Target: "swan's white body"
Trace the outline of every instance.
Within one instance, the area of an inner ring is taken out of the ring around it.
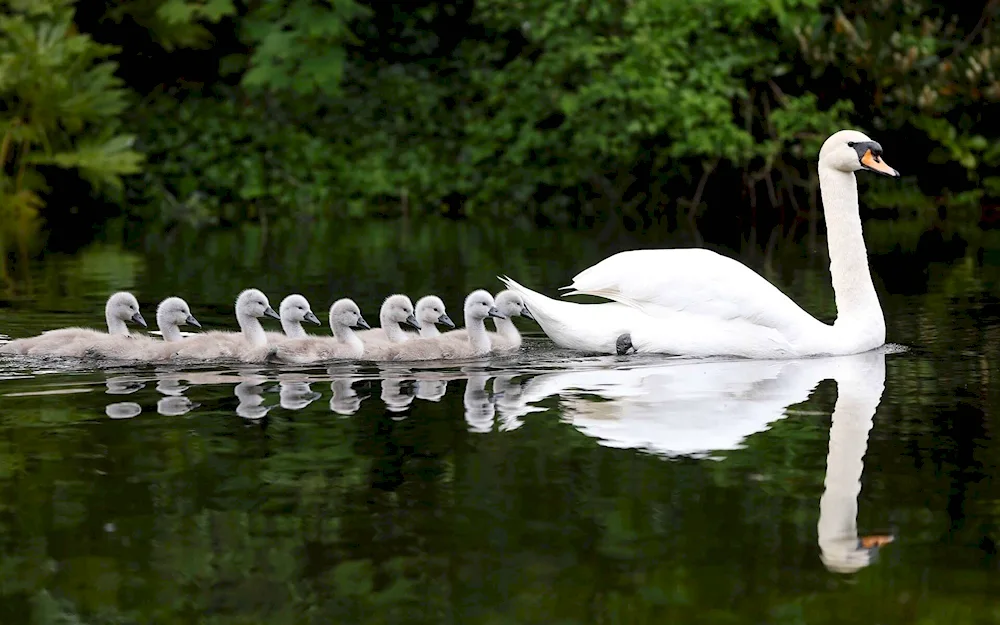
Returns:
[[[0,347],[0,353],[36,356],[85,357],[88,351],[114,337],[132,337],[125,323],[130,322],[146,326],[135,297],[129,292],[119,292],[110,296],[106,303],[105,310],[107,333],[91,329],[73,327],[51,330],[34,337],[14,340]]]
[[[603,304],[580,304],[554,300],[505,278],[505,285],[521,294],[544,332],[561,347],[586,351],[616,353],[616,338],[628,333],[636,351],[696,356],[730,355],[757,358],[780,358],[825,355],[843,355],[863,352],[885,344],[885,322],[869,270],[860,217],[855,171],[866,168],[890,176],[899,174],[880,160],[881,147],[859,132],[846,130],[833,134],[824,144],[819,157],[819,178],[827,225],[831,275],[839,314],[832,326],[817,320],[756,272],[737,261],[705,249],[639,250],[619,253],[576,275],[567,295],[586,294],[613,300]]]

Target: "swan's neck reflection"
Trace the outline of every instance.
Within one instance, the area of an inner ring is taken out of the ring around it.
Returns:
[[[846,370],[836,377],[838,394],[832,417],[824,492],[820,500],[820,515],[817,528],[822,561],[828,569],[838,572],[854,572],[870,564],[876,555],[878,548],[892,540],[891,536],[874,536],[859,538],[857,526],[858,501],[869,432],[873,426],[873,419],[884,389],[885,371],[884,356],[868,370]]]

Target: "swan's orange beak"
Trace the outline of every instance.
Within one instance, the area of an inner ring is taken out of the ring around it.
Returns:
[[[865,168],[880,174],[892,177],[900,177],[899,172],[885,163],[880,156],[876,156],[869,148],[865,153],[861,159],[861,163]]]
[[[861,546],[867,549],[879,548],[894,541],[892,535],[874,535],[870,536],[861,537],[859,543],[860,541]]]

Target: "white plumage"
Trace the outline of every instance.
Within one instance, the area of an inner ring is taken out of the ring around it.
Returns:
[[[640,250],[618,253],[576,275],[566,295],[587,294],[613,300],[603,304],[580,304],[551,299],[504,277],[504,284],[521,294],[545,333],[560,346],[584,351],[620,353],[623,334],[637,351],[695,356],[727,355],[760,358],[850,354],[867,351],[885,343],[885,322],[870,274],[859,213],[855,171],[866,169],[897,178],[899,174],[881,160],[881,147],[859,131],[843,130],[828,138],[819,153],[819,178],[827,226],[832,279],[839,314],[832,326],[817,320],[760,275],[737,261],[705,249]]]

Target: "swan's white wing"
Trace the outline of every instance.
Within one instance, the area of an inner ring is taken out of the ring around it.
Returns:
[[[817,321],[767,280],[738,261],[702,248],[684,248],[660,250],[637,250],[618,253],[576,275],[568,294],[587,294],[603,297],[640,310],[651,316],[662,317],[673,311],[687,312],[721,320],[741,319],[751,323],[784,330],[814,325]]]
[[[664,315],[652,316],[641,309],[616,302],[596,304],[582,304],[548,298],[504,276],[502,281],[511,289],[521,294],[527,307],[546,335],[560,347],[615,355],[617,336],[629,332],[634,347],[640,352],[696,356],[728,355],[755,358],[784,358],[794,353],[792,346],[777,330],[738,319],[727,320],[688,312],[668,311],[656,306]]]

